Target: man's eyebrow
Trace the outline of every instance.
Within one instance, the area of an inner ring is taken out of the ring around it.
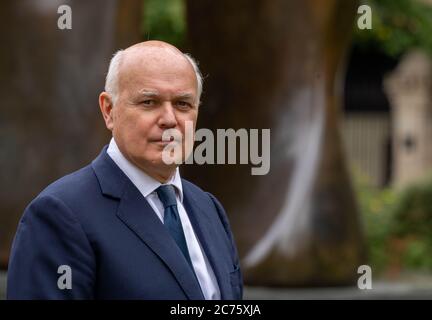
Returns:
[[[174,98],[179,99],[192,99],[192,100],[194,99],[194,95],[190,93],[181,93],[174,96],[176,97]]]
[[[140,90],[142,91],[137,92],[137,96],[156,97],[160,95],[159,94],[157,91],[144,90]]]
[[[135,96],[137,98],[147,97],[152,98],[156,98],[160,97],[160,93],[158,91],[150,90],[139,90]],[[183,92],[174,95],[174,99],[179,100],[179,99],[188,100],[194,100],[195,96],[191,93],[187,92]]]

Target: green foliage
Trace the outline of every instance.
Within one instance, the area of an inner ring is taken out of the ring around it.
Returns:
[[[366,242],[369,255],[369,262],[375,271],[384,272],[391,270],[412,270],[432,272],[432,176],[399,191],[388,189],[383,190],[371,187],[367,180],[356,174],[356,188],[361,212],[364,220],[366,237]]]
[[[185,4],[185,0],[144,0],[144,14],[142,28],[143,38],[146,40],[160,40],[165,41],[181,48],[184,43],[186,31]]]
[[[382,51],[390,56],[397,57],[413,47],[420,48],[432,55],[432,6],[424,4],[417,0],[363,0],[362,3],[370,6],[372,10],[372,30],[361,30],[357,28],[357,23],[355,29],[354,42],[359,48],[377,47]]]
[[[398,223],[394,230],[395,233],[401,236],[417,235],[428,238],[432,243],[432,179],[428,179],[418,183],[409,187],[402,192],[394,213],[395,219]]]
[[[398,204],[394,209],[394,222],[392,230],[393,236],[406,240],[406,247],[403,253],[402,258],[403,265],[408,268],[422,269],[432,271],[432,176],[425,180],[409,187],[401,192]]]
[[[432,247],[431,243],[424,239],[414,239],[409,241],[401,258],[403,266],[407,269],[423,271],[432,271],[432,258],[431,251]]]
[[[354,44],[362,49],[372,47],[377,48],[390,56],[397,57],[411,48],[420,48],[432,54],[432,7],[417,0],[362,0],[361,3],[371,6],[372,12],[372,30],[360,30],[355,23]],[[143,39],[156,39],[166,41],[180,47],[184,44],[186,33],[185,0],[145,0],[142,28]]]
[[[387,253],[387,241],[391,233],[392,225],[392,214],[391,209],[394,205],[396,201],[396,194],[390,189],[386,189],[382,190],[371,186],[370,182],[366,178],[357,172],[355,175],[355,185],[361,214],[363,219],[366,239],[366,244],[369,257],[369,262],[374,270],[379,272],[384,270],[389,263],[389,257]]]

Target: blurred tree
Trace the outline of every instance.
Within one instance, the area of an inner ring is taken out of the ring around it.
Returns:
[[[394,219],[394,207],[399,195],[393,190],[389,188],[385,189],[381,189],[374,187],[367,177],[361,174],[359,170],[355,170],[353,175],[355,183],[357,197],[361,213],[364,220],[365,226],[366,243],[367,247],[369,261],[368,262],[376,274],[387,271],[391,258],[389,254],[388,241],[392,231]]]
[[[355,32],[354,43],[361,48],[365,48],[376,47],[388,55],[395,57],[399,56],[411,48],[415,47],[420,48],[432,55],[432,5],[423,3],[419,0],[363,0],[362,3],[369,5],[372,9],[372,29],[359,30],[355,24]]]
[[[395,205],[393,213],[392,238],[401,240],[404,244],[401,253],[402,266],[406,269],[420,269],[432,271],[432,175],[425,179],[408,187],[400,192],[397,203]]]
[[[221,199],[230,217],[239,249],[246,283],[253,285],[332,285],[352,283],[358,278],[357,269],[365,260],[360,222],[342,151],[338,125],[345,53],[350,42],[357,1],[339,0],[333,1],[311,0],[218,0],[189,0],[187,8],[188,28],[188,47],[201,63],[202,71],[206,77],[204,95],[198,125],[215,131],[219,128],[255,128],[260,129],[271,128],[270,154],[271,168],[267,175],[252,177],[249,165],[229,165],[182,167],[184,173]]]
[[[160,40],[168,42],[178,47],[182,47],[184,45],[186,29],[185,12],[185,4],[184,0],[145,0],[143,8],[144,12],[144,16],[141,28],[144,40]]]
[[[400,190],[388,189],[379,189],[371,187],[370,183],[357,173],[356,178],[356,187],[361,211],[365,221],[368,251],[370,259],[369,263],[377,274],[396,275],[403,271],[432,271],[432,238],[430,230],[432,229],[432,175],[428,175],[423,179]]]
[[[0,107],[0,177],[3,187],[0,197],[0,267],[6,268],[12,239],[19,219],[25,207],[43,188],[56,179],[88,163],[97,155],[101,147],[109,141],[109,133],[106,129],[98,107],[98,95],[103,89],[105,76],[112,53],[120,47],[126,47],[140,40],[139,30],[142,0],[121,1],[117,0],[71,1],[44,1],[22,0],[22,1],[0,1],[0,36],[2,43],[0,54],[0,93],[2,100]],[[59,30],[57,26],[58,6],[66,3],[72,7],[72,30]]]

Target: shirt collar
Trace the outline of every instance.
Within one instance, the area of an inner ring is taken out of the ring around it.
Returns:
[[[144,197],[146,197],[156,190],[162,184],[158,181],[150,176],[142,170],[126,159],[119,149],[113,137],[109,144],[107,151],[108,154],[117,165],[126,175],[138,189]],[[166,184],[170,184],[174,186],[181,202],[183,202],[183,193],[181,179],[178,166],[175,173],[171,178]]]

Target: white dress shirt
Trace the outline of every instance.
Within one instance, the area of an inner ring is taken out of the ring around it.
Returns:
[[[220,292],[215,275],[209,262],[204,252],[192,227],[191,223],[183,205],[183,192],[179,169],[177,168],[175,173],[166,184],[170,184],[175,187],[176,193],[177,206],[192,264],[199,282],[202,291],[206,300],[216,300],[220,299]],[[113,137],[106,152],[112,159],[138,189],[148,202],[162,222],[164,221],[164,208],[162,203],[159,199],[156,190],[161,184],[161,183],[148,175],[126,159],[120,151]]]

